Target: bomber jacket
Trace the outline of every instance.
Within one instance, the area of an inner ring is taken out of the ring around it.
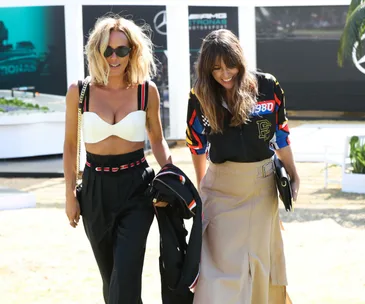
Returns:
[[[249,122],[236,127],[229,126],[232,116],[228,108],[222,103],[222,110],[224,113],[224,126],[223,133],[212,133],[210,127],[208,119],[204,115],[203,110],[199,101],[192,89],[188,103],[186,138],[186,143],[192,154],[202,154],[206,153],[210,161],[214,163],[222,163],[226,161],[239,162],[255,162],[270,158],[274,155],[274,150],[285,147],[290,144],[289,135],[285,105],[285,97],[284,92],[276,78],[272,75],[267,73],[254,72],[257,78],[258,88],[257,104],[252,111]]]
[[[167,207],[155,208],[160,234],[160,268],[162,292],[163,304],[188,304],[193,302],[193,293],[191,292],[197,281],[199,273],[200,258],[202,241],[202,203],[197,190],[185,173],[173,164],[167,164],[158,172],[152,182],[148,191],[154,201],[164,201],[169,203]],[[189,242],[186,242],[187,231],[184,224],[184,220],[193,219],[192,229],[191,227]]]

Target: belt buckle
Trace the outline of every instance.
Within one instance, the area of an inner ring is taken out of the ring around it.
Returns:
[[[262,167],[262,177],[266,177],[273,172],[273,163],[271,162],[269,162],[265,164]]]
[[[261,173],[263,178],[266,177],[266,167],[265,166],[267,165],[263,165],[261,168]]]

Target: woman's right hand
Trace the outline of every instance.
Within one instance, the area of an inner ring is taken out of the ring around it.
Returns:
[[[78,201],[76,197],[74,196],[70,196],[72,197],[66,198],[66,206],[65,208],[66,214],[69,220],[69,224],[74,228],[77,226],[80,219],[80,206]]]
[[[152,204],[156,207],[164,207],[168,206],[168,203],[166,202],[160,201]]]

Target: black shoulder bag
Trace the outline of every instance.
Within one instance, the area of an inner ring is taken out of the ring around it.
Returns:
[[[79,203],[81,209],[81,202],[82,182],[82,173],[83,173],[80,169],[80,164],[81,142],[81,133],[82,113],[85,95],[88,86],[90,81],[88,77],[83,81],[82,87],[79,98],[78,113],[77,135],[77,146],[76,167],[76,197]]]
[[[274,159],[275,175],[276,182],[280,197],[284,204],[286,212],[291,211],[292,211],[292,192],[291,187],[290,178],[283,164],[280,160],[276,155],[274,155]]]

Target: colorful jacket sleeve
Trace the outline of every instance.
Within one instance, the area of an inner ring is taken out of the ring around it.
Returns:
[[[189,148],[192,154],[198,155],[206,153],[207,147],[207,139],[206,135],[204,131],[204,127],[197,116],[200,115],[200,105],[198,100],[194,93],[193,88],[190,93],[188,104],[187,117],[186,140],[186,144]]]
[[[276,130],[273,142],[272,143],[274,149],[280,149],[290,145],[289,134],[290,134],[288,124],[288,120],[286,115],[285,100],[285,94],[278,81],[274,77],[274,96],[276,104]]]

